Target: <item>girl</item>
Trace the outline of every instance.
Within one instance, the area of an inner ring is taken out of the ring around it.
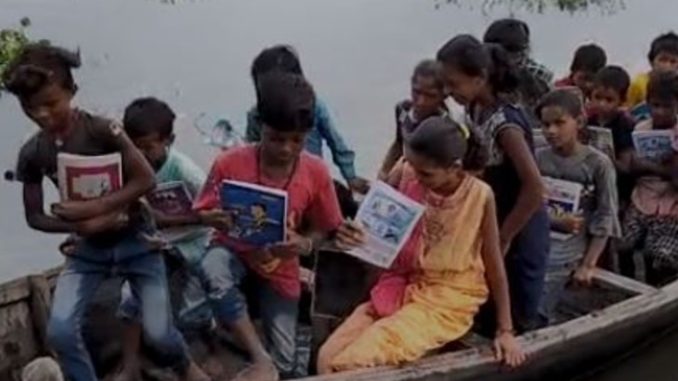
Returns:
[[[525,359],[514,338],[506,276],[501,258],[492,191],[488,186],[464,170],[479,161],[482,153],[468,136],[468,131],[446,117],[431,117],[423,122],[407,141],[404,152],[407,163],[395,169],[403,172],[400,189],[405,195],[425,204],[426,210],[422,221],[400,254],[395,265],[381,276],[371,293],[371,300],[360,306],[334,333],[320,349],[317,370],[322,373],[385,365],[396,365],[416,360],[429,352],[461,337],[471,329],[474,316],[491,291],[497,306],[497,333],[495,343],[497,357],[511,366],[517,366]],[[362,230],[355,225],[345,224],[338,230],[337,239],[343,250],[361,244]]]
[[[542,122],[542,128],[550,146],[541,150],[537,153],[538,166],[543,176],[581,184],[584,190],[580,203],[580,210],[575,212],[583,217],[572,215],[550,215],[552,229],[565,233],[567,238],[552,238],[551,249],[540,315],[548,321],[551,317],[560,295],[572,274],[576,284],[591,285],[595,267],[610,238],[618,238],[621,230],[618,219],[618,201],[615,168],[609,157],[601,151],[579,142],[578,137],[581,130],[586,125],[581,94],[570,90],[562,89],[548,94],[542,100],[536,111]]]
[[[439,50],[437,57],[442,64],[447,93],[467,109],[473,128],[489,151],[489,161],[483,177],[493,189],[497,202],[497,215],[500,226],[500,247],[504,255],[510,287],[514,320],[518,330],[523,331],[534,327],[542,289],[549,246],[548,219],[543,203],[543,186],[533,155],[532,127],[523,109],[506,100],[505,95],[515,92],[519,85],[518,77],[503,48],[494,44],[484,45],[470,35],[461,35],[452,39]]]

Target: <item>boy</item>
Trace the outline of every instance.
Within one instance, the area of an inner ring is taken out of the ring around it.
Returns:
[[[583,188],[579,210],[563,216],[551,214],[551,225],[554,230],[568,234],[567,238],[562,239],[552,238],[550,255],[545,281],[544,293],[539,314],[548,322],[551,318],[563,290],[571,275],[576,283],[590,286],[598,259],[603,252],[609,239],[619,237],[621,232],[617,214],[617,196],[614,166],[607,155],[590,146],[582,144],[579,140],[579,134],[586,122],[580,95],[565,89],[552,91],[543,99],[536,111],[542,122],[545,136],[549,144],[548,148],[541,149],[537,154],[537,164],[543,176],[581,184]]]
[[[629,109],[633,109],[643,103],[646,98],[648,84],[651,72],[674,71],[678,70],[678,35],[673,32],[669,32],[659,36],[652,42],[648,58],[651,65],[651,71],[637,76],[633,81],[629,89],[626,105]],[[631,112],[640,119],[646,119],[649,115],[646,107],[641,110]]]
[[[403,138],[414,131],[420,122],[432,116],[440,116],[447,115],[447,108],[445,104],[446,97],[439,64],[433,60],[424,60],[417,65],[411,78],[411,99],[403,101],[397,104],[395,109],[396,123],[396,136],[389,149],[382,165],[379,175],[379,180],[386,181],[391,170],[396,163],[403,155]]]
[[[132,102],[125,110],[123,120],[124,130],[155,171],[155,179],[158,184],[173,182],[182,182],[190,196],[195,199],[201,189],[206,178],[205,172],[189,158],[172,147],[175,137],[173,131],[175,115],[167,104],[155,98],[141,98]],[[199,279],[191,275],[191,271],[197,267],[206,249],[209,239],[209,229],[198,226],[201,222],[199,215],[193,211],[180,215],[168,215],[161,210],[152,209],[157,226],[164,229],[165,237],[170,245],[169,254],[178,257],[178,261],[186,267],[188,273],[175,316],[183,329],[199,329],[211,325],[211,311],[208,305]],[[140,327],[135,322],[139,315],[138,297],[126,286],[123,291],[123,300],[119,314],[130,323],[126,328],[123,349],[123,368],[116,381],[140,379],[138,355],[140,335]]]
[[[566,77],[555,82],[556,87],[564,87],[577,86],[582,92],[587,100],[590,98],[595,75],[606,65],[607,61],[606,53],[602,48],[595,44],[581,45],[576,51],[570,69],[570,74]]]
[[[214,163],[204,189],[194,205],[205,223],[217,229],[214,241],[201,263],[201,270],[208,288],[208,298],[212,304],[216,320],[230,329],[249,352],[254,363],[242,372],[239,379],[274,380],[278,378],[278,371],[284,376],[303,376],[303,371],[296,369],[295,340],[300,291],[299,272],[299,255],[309,255],[313,248],[313,237],[321,238],[336,230],[343,223],[330,174],[322,160],[303,151],[307,136],[314,126],[315,97],[311,87],[302,76],[278,71],[273,71],[257,79],[257,112],[262,125],[260,142],[255,145],[234,148],[221,154]],[[230,216],[222,210],[219,195],[221,183],[225,180],[236,180],[281,189],[288,192],[288,204],[289,234],[286,242],[264,247],[254,247],[228,237],[226,233],[232,226]],[[260,302],[267,351],[261,343],[247,314],[247,304],[237,286],[247,273],[254,275],[259,280]],[[303,221],[308,227],[309,235],[303,237],[296,229]]]
[[[97,377],[81,335],[80,328],[86,307],[103,280],[115,273],[124,277],[141,296],[143,326],[150,345],[161,349],[167,366],[173,366],[189,380],[204,380],[204,375],[189,364],[189,357],[182,337],[174,327],[169,312],[169,300],[163,261],[159,252],[150,248],[144,236],[154,233],[137,200],[154,186],[153,171],[119,125],[70,106],[77,89],[70,69],[80,67],[79,55],[43,43],[27,46],[4,74],[4,82],[7,90],[17,96],[27,116],[41,128],[20,150],[16,176],[23,184],[24,205],[27,222],[34,229],[50,233],[72,233],[84,238],[77,241],[71,255],[67,259],[56,286],[47,332],[49,343],[56,353],[67,378],[74,381],[96,381]],[[65,201],[52,205],[50,215],[44,211],[42,181],[45,176],[57,185],[57,152],[85,155],[101,155],[121,152],[125,183],[121,189],[89,201]]]

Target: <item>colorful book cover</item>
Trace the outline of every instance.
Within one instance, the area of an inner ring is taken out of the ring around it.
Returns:
[[[408,198],[386,184],[382,182],[376,182],[371,188],[361,205],[355,218],[367,232],[367,243],[363,246],[353,250],[348,253],[366,262],[382,268],[389,268],[408,239],[424,211],[424,206]]]
[[[114,191],[121,189],[123,181],[122,174],[122,159],[120,153],[97,156],[86,156],[63,153],[59,153],[57,159],[57,172],[60,196],[62,201],[79,201],[93,199],[100,197]]]
[[[547,177],[543,177],[543,181],[546,189],[546,202],[549,215],[553,217],[562,217],[568,215],[576,215],[580,213],[580,208],[581,200],[584,189],[583,185],[578,183]],[[557,239],[567,239],[573,235],[552,231],[551,236]]]
[[[653,130],[649,131],[634,131],[632,136],[635,148],[639,156],[655,162],[661,162],[669,157],[674,153],[673,144],[675,137],[673,130]]]
[[[284,242],[286,238],[287,192],[277,189],[242,182],[226,180],[222,183],[221,192],[221,201],[223,209],[231,214],[232,220],[232,227],[228,232],[228,237],[256,246],[263,246],[276,243]]]
[[[156,187],[147,197],[148,201],[152,208],[170,216],[184,216],[192,213],[192,198],[189,194],[184,182],[180,181],[175,181],[158,184]]]

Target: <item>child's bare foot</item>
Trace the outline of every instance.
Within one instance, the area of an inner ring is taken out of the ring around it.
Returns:
[[[250,365],[238,374],[233,381],[279,381],[279,374],[274,364],[271,360],[261,360]]]
[[[210,377],[199,367],[197,365],[195,362],[191,361],[187,370],[186,371],[182,381],[211,381]]]

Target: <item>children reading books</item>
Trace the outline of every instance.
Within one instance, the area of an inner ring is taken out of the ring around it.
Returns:
[[[483,143],[489,150],[489,160],[483,176],[494,191],[497,203],[497,215],[500,226],[500,245],[505,258],[511,294],[514,322],[519,330],[526,330],[536,326],[539,301],[541,296],[549,242],[548,218],[542,200],[544,187],[532,152],[532,125],[523,109],[507,100],[503,95],[516,91],[519,80],[514,67],[501,47],[493,44],[485,45],[469,35],[460,35],[447,42],[438,52],[438,60],[442,63],[447,92],[459,103],[465,105],[474,129]]]
[[[243,371],[241,379],[264,380],[277,380],[278,371],[284,376],[301,376],[303,372],[295,364],[295,341],[300,290],[299,273],[299,255],[309,254],[313,248],[313,237],[322,237],[335,230],[343,223],[330,174],[323,161],[319,158],[303,151],[307,136],[315,125],[315,96],[309,83],[300,75],[278,71],[274,71],[257,78],[258,98],[256,111],[262,125],[260,142],[255,145],[234,148],[221,154],[215,161],[205,186],[194,206],[205,223],[218,229],[211,246],[201,263],[201,271],[209,289],[208,298],[212,304],[216,320],[229,328],[245,347],[252,360],[252,365]],[[223,180],[233,180],[277,189],[287,193],[288,236],[286,241],[263,247],[252,246],[229,236],[228,231],[234,228],[234,216],[222,210],[221,189]],[[259,303],[265,338],[266,349],[262,345],[247,312],[248,302],[237,288],[246,273],[258,278]],[[302,222],[309,227],[305,236],[298,229]]]
[[[566,210],[562,213],[550,212],[551,229],[567,235],[552,238],[543,297],[541,303],[540,313],[547,321],[551,319],[560,296],[571,276],[579,284],[590,285],[598,259],[603,252],[609,240],[620,236],[615,170],[609,157],[600,151],[579,141],[579,133],[585,126],[586,119],[581,95],[567,89],[559,89],[545,96],[536,111],[541,120],[543,131],[550,146],[537,152],[537,162],[542,175],[552,179],[562,180],[581,185],[581,195],[572,195],[580,200],[574,203],[572,209],[578,204],[578,210]]]
[[[426,209],[422,220],[390,269],[383,273],[371,291],[370,301],[358,307],[330,337],[320,350],[318,357],[318,372],[324,373],[387,365],[396,366],[419,359],[429,352],[460,338],[470,330],[476,314],[491,292],[497,308],[496,357],[510,366],[517,366],[525,359],[514,337],[507,281],[499,245],[499,237],[492,191],[483,181],[466,172],[466,168],[481,167],[484,153],[468,130],[445,117],[436,116],[425,120],[407,139],[404,152],[407,164],[402,164],[394,170],[404,171],[399,192],[424,204]],[[337,234],[343,250],[359,246],[361,228],[345,223]]]
[[[209,328],[211,324],[211,312],[204,294],[201,282],[193,273],[206,250],[209,239],[209,229],[198,226],[201,222],[199,215],[191,209],[191,200],[199,194],[207,175],[188,157],[172,147],[175,137],[173,132],[175,115],[167,104],[155,98],[141,98],[133,101],[125,110],[123,120],[124,130],[156,172],[155,177],[158,187],[147,196],[157,225],[170,247],[167,252],[185,267],[186,278],[175,315],[179,325],[183,329]],[[120,315],[128,321],[123,346],[123,356],[124,366],[116,381],[129,380],[136,380],[140,378],[138,352],[139,348],[140,328],[137,323],[139,311],[139,296],[128,287],[124,291],[120,311]],[[167,204],[171,202],[180,203],[179,205]],[[168,184],[174,187],[163,187]]]
[[[49,343],[56,353],[67,379],[78,381],[94,381],[98,379],[82,339],[80,329],[85,309],[103,280],[114,273],[123,276],[140,297],[143,327],[149,344],[160,349],[167,366],[175,367],[187,380],[205,380],[204,376],[197,368],[189,366],[189,358],[182,337],[172,324],[164,266],[160,252],[150,247],[144,236],[154,232],[140,211],[137,200],[154,186],[153,171],[118,124],[73,107],[71,103],[77,89],[71,70],[80,66],[79,55],[43,43],[27,46],[4,74],[4,82],[7,90],[17,96],[27,116],[41,128],[20,150],[16,174],[17,179],[23,183],[24,206],[27,222],[34,229],[50,233],[70,233],[82,236],[67,260],[57,283],[47,331]],[[42,181],[45,176],[57,184],[57,156],[59,152],[89,156],[103,155],[120,152],[125,181],[121,188],[95,199],[83,200],[64,200],[51,206],[49,214],[44,210]]]
[[[447,108],[445,104],[445,98],[444,87],[439,63],[434,60],[424,60],[417,65],[411,78],[411,99],[398,103],[395,108],[396,128],[395,140],[391,144],[383,163],[379,175],[380,180],[386,180],[390,171],[403,154],[403,137],[412,133],[417,127],[420,122],[431,116],[438,115],[447,115]]]
[[[570,68],[570,74],[566,77],[556,81],[556,87],[563,87],[576,86],[581,90],[585,97],[585,99],[589,99],[591,93],[595,75],[606,65],[607,59],[605,51],[599,46],[595,44],[587,44],[579,47],[575,52]]]
[[[673,32],[669,32],[659,36],[652,42],[648,57],[651,67],[651,72],[640,74],[633,80],[628,93],[626,104],[630,110],[646,101],[647,88],[650,78],[650,74],[654,72],[669,71],[674,71],[678,70],[678,35]]]

